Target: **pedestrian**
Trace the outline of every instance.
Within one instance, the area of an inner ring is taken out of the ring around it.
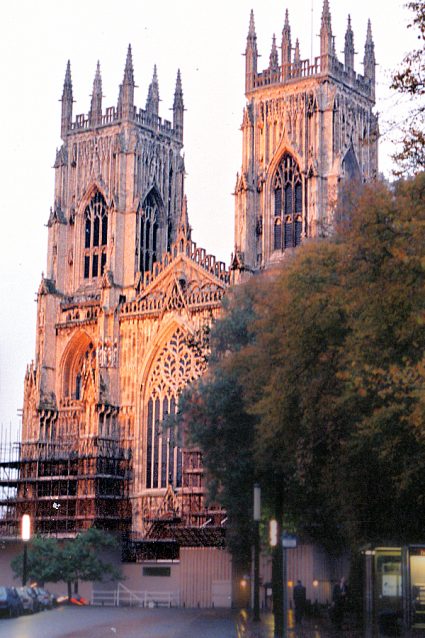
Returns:
[[[339,582],[334,585],[332,599],[332,620],[334,624],[337,629],[341,629],[343,624],[344,616],[345,611],[347,603],[348,589],[346,581],[344,577],[342,577]]]
[[[305,611],[306,601],[306,588],[302,585],[302,581],[298,579],[297,584],[294,588],[293,593],[293,597],[295,612],[295,620],[296,624],[300,624],[302,620]]]

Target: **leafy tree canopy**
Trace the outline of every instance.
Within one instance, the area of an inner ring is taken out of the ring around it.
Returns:
[[[69,597],[71,594],[71,583],[78,581],[106,580],[120,577],[120,571],[103,557],[102,552],[109,549],[113,550],[118,548],[118,543],[114,537],[103,531],[92,528],[78,535],[74,540],[60,541],[54,538],[34,537],[29,543],[27,555],[27,568],[29,579],[40,583],[63,581],[67,583]],[[17,556],[12,560],[11,565],[13,571],[18,578],[22,575],[23,563],[23,554]]]
[[[415,105],[411,110],[403,131],[400,150],[393,156],[399,167],[395,174],[401,175],[406,172],[414,174],[425,169],[425,108],[423,98],[425,92],[425,0],[415,0],[407,3],[407,7],[413,12],[414,16],[410,27],[418,30],[419,47],[408,54],[404,59],[400,70],[394,74],[391,87],[415,100]]]
[[[212,354],[208,374],[187,390],[182,401],[182,413],[193,441],[202,448],[215,493],[230,512],[232,550],[242,552],[240,538],[249,546],[253,483],[260,480],[265,509],[297,525],[299,532],[332,548],[356,547],[368,542],[422,540],[425,505],[425,438],[424,431],[425,395],[425,289],[423,246],[425,242],[425,173],[410,181],[400,183],[392,190],[381,184],[353,189],[344,197],[344,215],[339,216],[338,231],[333,239],[308,242],[285,259],[282,265],[241,285],[229,294],[223,316],[211,330]]]

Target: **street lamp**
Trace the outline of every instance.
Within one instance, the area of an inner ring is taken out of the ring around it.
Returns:
[[[28,542],[31,537],[31,524],[30,517],[27,513],[22,516],[21,527],[21,537],[24,544],[23,563],[22,586],[25,586],[27,581],[27,548]]]
[[[253,621],[260,621],[259,589],[259,551],[260,547],[259,536],[259,527],[261,516],[261,489],[258,484],[254,484],[254,491],[253,495],[254,499],[253,515],[254,523],[254,585],[253,616]]]

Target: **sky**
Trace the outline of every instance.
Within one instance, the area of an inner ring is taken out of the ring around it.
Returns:
[[[74,115],[88,112],[96,63],[100,61],[103,85],[103,107],[116,105],[128,44],[132,45],[137,107],[144,108],[154,64],[157,65],[161,103],[159,116],[170,121],[177,69],[181,70],[185,107],[184,149],[186,170],[185,189],[194,242],[228,264],[233,245],[234,186],[237,172],[240,168],[242,140],[240,128],[244,103],[244,52],[251,8],[254,12],[261,71],[267,65],[273,34],[280,40],[286,7],[289,11],[293,42],[299,37],[302,59],[318,54],[322,0],[216,0],[212,3],[195,0],[88,0],[75,0],[71,3],[60,0],[14,0],[3,5],[0,26],[0,76],[3,88],[0,109],[1,234],[0,267],[0,424],[16,433],[20,423],[18,412],[22,406],[25,368],[35,355],[36,292],[46,263],[47,237],[46,225],[53,200],[55,150],[60,146],[60,101],[67,60],[71,61],[74,101]],[[338,57],[342,61],[347,15],[351,14],[356,52],[356,71],[361,73],[367,20],[371,18],[377,64],[377,106],[383,135],[380,146],[380,168],[387,177],[391,172],[391,156],[396,131],[390,124],[391,120],[402,121],[406,107],[389,88],[391,74],[407,52],[416,46],[415,33],[407,27],[411,15],[399,0],[329,0]]]

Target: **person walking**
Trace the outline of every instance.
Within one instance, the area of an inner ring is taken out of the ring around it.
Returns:
[[[302,585],[302,581],[298,579],[297,584],[294,588],[293,593],[293,599],[295,611],[295,620],[296,624],[301,624],[302,620],[305,611],[306,601],[306,588]]]
[[[342,628],[347,601],[348,589],[346,581],[344,577],[342,577],[339,582],[334,585],[332,599],[333,603],[332,616],[332,620],[337,630]]]

